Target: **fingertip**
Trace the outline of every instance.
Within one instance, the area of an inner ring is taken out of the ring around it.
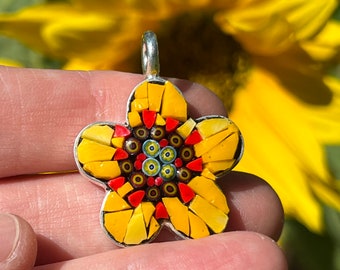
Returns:
[[[268,236],[275,240],[278,240],[281,234],[284,222],[284,211],[280,200],[277,194],[267,182],[256,176],[251,174],[239,172],[231,172],[229,175],[219,181],[220,185],[226,194],[230,210],[229,217],[230,219],[227,228],[228,231],[243,230],[258,232]]]
[[[36,236],[31,226],[26,221],[19,217],[14,215],[8,214],[0,214],[0,237],[1,241],[0,254],[0,270],[20,270],[31,269],[33,266],[36,258],[37,250],[37,245]]]
[[[237,231],[224,234],[225,240],[224,244],[232,249],[234,253],[240,257],[236,260],[242,260],[238,266],[230,269],[259,269],[264,270],[268,269],[284,270],[288,269],[287,261],[283,251],[282,250],[273,239],[265,235],[258,233],[242,231]]]

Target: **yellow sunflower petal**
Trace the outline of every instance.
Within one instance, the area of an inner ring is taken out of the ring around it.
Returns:
[[[286,50],[294,41],[293,31],[286,19],[278,16],[266,16],[262,13],[258,14],[254,14],[254,12],[260,12],[258,7],[253,10],[245,9],[247,10],[234,10],[225,14],[220,14],[216,17],[216,21],[224,31],[234,36],[244,47],[249,52],[262,55],[272,55]],[[271,10],[266,10],[267,14],[271,14]]]
[[[17,61],[10,59],[4,58],[0,58],[0,65],[6,66],[17,67],[24,67],[23,64]]]
[[[294,28],[294,32],[297,40],[302,40],[314,36],[326,23],[337,7],[337,0],[314,1],[310,1],[306,0],[302,1],[298,0],[288,2],[283,0],[284,3],[287,4],[287,8],[284,9],[287,19]]]
[[[177,13],[182,12],[191,11],[195,9],[200,9],[203,7],[227,6],[231,4],[221,1],[193,0],[182,1],[180,0],[161,0],[157,1],[153,0],[146,0],[142,1],[136,0],[123,0],[119,1],[113,0],[101,0],[94,2],[90,0],[73,0],[72,2],[81,9],[88,10],[95,10],[104,14],[109,13],[107,14],[117,13],[121,14],[132,13],[132,15],[136,15],[136,8],[139,12],[143,12],[147,16],[151,16],[156,14],[160,18],[165,18],[171,16],[175,16]]]
[[[333,186],[324,184],[316,179],[311,179],[310,184],[311,187],[313,191],[323,202],[332,207],[333,207],[339,211],[340,211],[340,198],[339,189],[337,189],[336,184],[335,182]]]
[[[306,111],[305,116],[312,129],[315,136],[321,143],[331,145],[340,145],[340,120],[340,80],[333,77],[324,77],[324,83],[328,86],[332,93],[332,99],[330,103],[324,106],[320,106],[306,105]]]
[[[1,33],[10,37],[18,39],[24,43],[47,54],[51,54],[52,52],[48,45],[41,34],[42,28],[56,20],[67,20],[65,19],[76,15],[77,11],[67,4],[52,4],[50,5],[39,5],[26,8],[14,14],[6,14],[0,16],[0,33]]]
[[[333,12],[337,4],[337,0],[330,0],[322,2],[318,1],[310,1],[306,0],[302,1],[288,1],[280,0],[278,1],[259,1],[250,3],[248,6],[243,5],[220,13],[216,17],[216,21],[224,31],[233,35],[250,52],[263,55],[269,55],[276,54],[285,50],[291,46],[296,41],[312,37],[322,28]]]
[[[0,33],[19,40],[31,47],[51,56],[71,60],[65,65],[65,69],[111,69],[113,65],[117,69],[126,70],[126,61],[130,54],[131,50],[139,50],[140,37],[143,32],[148,29],[156,29],[158,24],[156,15],[145,17],[138,8],[131,8],[128,16],[124,13],[104,13],[92,9],[85,12],[77,5],[71,4],[48,4],[29,7],[13,14],[0,15]],[[102,9],[107,8],[105,4]]]
[[[305,113],[303,105],[285,90],[278,81],[267,72],[256,68],[252,73],[246,89],[238,92],[236,96],[234,109],[231,115],[240,127],[247,143],[244,156],[239,165],[238,169],[248,171],[259,175],[268,181],[278,193],[283,203],[286,213],[296,217],[310,229],[316,231],[320,231],[322,227],[321,208],[315,195],[309,182],[312,177],[324,185],[332,185],[332,179],[326,166],[324,153],[311,128],[306,122]]]
[[[312,39],[300,42],[302,47],[315,61],[322,61],[322,62],[331,60],[339,54],[340,42],[340,35],[338,34],[340,31],[340,22],[332,20],[328,22],[319,34]]]

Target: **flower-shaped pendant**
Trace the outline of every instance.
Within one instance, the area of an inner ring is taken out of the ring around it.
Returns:
[[[142,51],[143,71],[147,78],[132,91],[128,101],[126,123],[97,122],[89,125],[80,132],[75,141],[74,152],[76,163],[80,172],[89,179],[103,186],[107,190],[100,213],[102,227],[118,246],[128,246],[151,242],[156,237],[163,226],[168,226],[182,238],[200,238],[224,231],[228,221],[229,210],[225,196],[216,184],[216,178],[234,167],[241,157],[243,150],[243,139],[237,126],[226,117],[214,115],[193,119],[187,115],[187,104],[181,92],[172,83],[159,77],[158,47],[155,33],[147,32],[143,36]]]

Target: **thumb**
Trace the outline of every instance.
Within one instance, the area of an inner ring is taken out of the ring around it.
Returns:
[[[6,214],[0,213],[0,270],[22,270],[31,269],[33,266],[36,258],[37,250],[37,243],[36,236],[32,228],[26,221],[19,217],[10,214]]]

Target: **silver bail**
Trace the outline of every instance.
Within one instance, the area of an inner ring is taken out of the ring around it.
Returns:
[[[158,77],[159,75],[160,68],[159,59],[159,55],[157,37],[155,33],[151,31],[147,31],[143,34],[142,39],[142,50],[141,54],[142,62],[142,69],[143,73],[147,78],[148,79],[154,79]]]

